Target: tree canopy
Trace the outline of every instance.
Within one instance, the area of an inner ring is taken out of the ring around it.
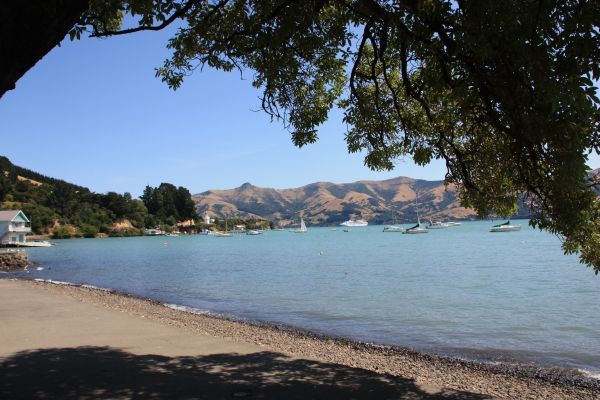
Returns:
[[[31,221],[33,232],[39,234],[50,233],[59,238],[82,235],[88,237],[94,237],[98,232],[112,236],[141,235],[144,227],[155,227],[159,225],[167,225],[169,229],[174,228],[177,223],[198,218],[194,203],[188,189],[163,182],[157,189],[147,186],[141,199],[133,198],[130,193],[120,194],[112,191],[104,194],[93,192],[87,188],[43,175],[25,168],[14,165],[6,157],[0,156],[0,208],[22,209]]]
[[[141,198],[148,211],[154,218],[154,224],[166,224],[173,225],[178,222],[199,218],[196,209],[195,204],[191,197],[189,190],[183,187],[176,187],[169,183],[161,183],[158,187],[154,188],[147,185]]]
[[[202,0],[93,0],[71,32],[72,39],[89,30],[96,38],[163,28],[176,21],[179,27],[168,43],[173,55],[155,70],[158,77],[176,90],[190,73],[202,66],[251,74],[253,85],[262,92],[262,110],[286,124],[297,147],[317,141],[319,128],[334,107],[342,108],[348,128],[346,138],[349,152],[366,152],[365,164],[374,169],[392,169],[397,158],[410,157],[421,166],[436,158],[446,160],[446,183],[458,185],[463,205],[475,208],[482,216],[492,212],[509,215],[514,211],[519,195],[531,206],[532,224],[561,236],[565,253],[579,252],[582,261],[600,271],[600,208],[587,167],[588,155],[600,152],[598,129],[600,112],[595,83],[600,75],[600,2],[593,0],[502,0],[493,2],[430,0]],[[128,15],[138,23],[122,27],[123,16]]]

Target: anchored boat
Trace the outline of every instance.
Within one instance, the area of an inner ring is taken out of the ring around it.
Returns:
[[[290,230],[290,232],[295,233],[305,233],[307,232],[307,228],[303,219],[304,218],[301,218],[300,229]]]
[[[422,227],[420,221],[418,202],[418,195],[415,191],[416,197],[416,202],[417,220],[417,224],[414,226],[405,230],[405,231],[401,233],[405,234],[417,234],[428,233],[427,229]]]
[[[447,223],[436,221],[435,222],[430,220],[430,222],[426,229],[444,229],[450,227]]]
[[[368,222],[362,219],[357,220],[353,220],[351,219],[347,221],[341,223],[340,226],[353,227],[360,227],[367,226],[368,224]]]
[[[490,228],[490,232],[505,232],[518,231],[522,230],[520,225],[512,225],[509,219],[508,221],[502,224],[496,225]]]

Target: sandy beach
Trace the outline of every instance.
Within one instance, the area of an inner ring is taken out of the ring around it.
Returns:
[[[419,353],[404,349],[377,346],[324,337],[273,326],[263,326],[177,310],[156,302],[91,288],[18,280],[0,280],[0,398],[12,399],[47,398],[170,398],[229,399],[233,398],[422,399],[450,398],[463,399],[514,398],[525,399],[599,399],[600,393],[598,382],[534,369],[519,369],[489,366]]]

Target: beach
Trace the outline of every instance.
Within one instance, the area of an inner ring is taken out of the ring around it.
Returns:
[[[277,326],[237,321],[217,316],[193,313],[157,302],[99,289],[26,280],[0,280],[0,318],[2,322],[0,348],[2,382],[0,392],[1,398],[352,398],[444,398],[597,399],[600,388],[597,381],[534,368],[515,368],[474,363],[397,348],[380,346],[321,336]]]

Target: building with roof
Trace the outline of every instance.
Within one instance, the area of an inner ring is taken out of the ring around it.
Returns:
[[[204,215],[204,223],[208,225],[211,224],[212,224],[216,221],[214,219],[210,217],[207,211],[206,211]]]
[[[31,232],[30,221],[21,210],[5,210],[0,212],[0,245],[17,245],[26,243],[26,234]]]

